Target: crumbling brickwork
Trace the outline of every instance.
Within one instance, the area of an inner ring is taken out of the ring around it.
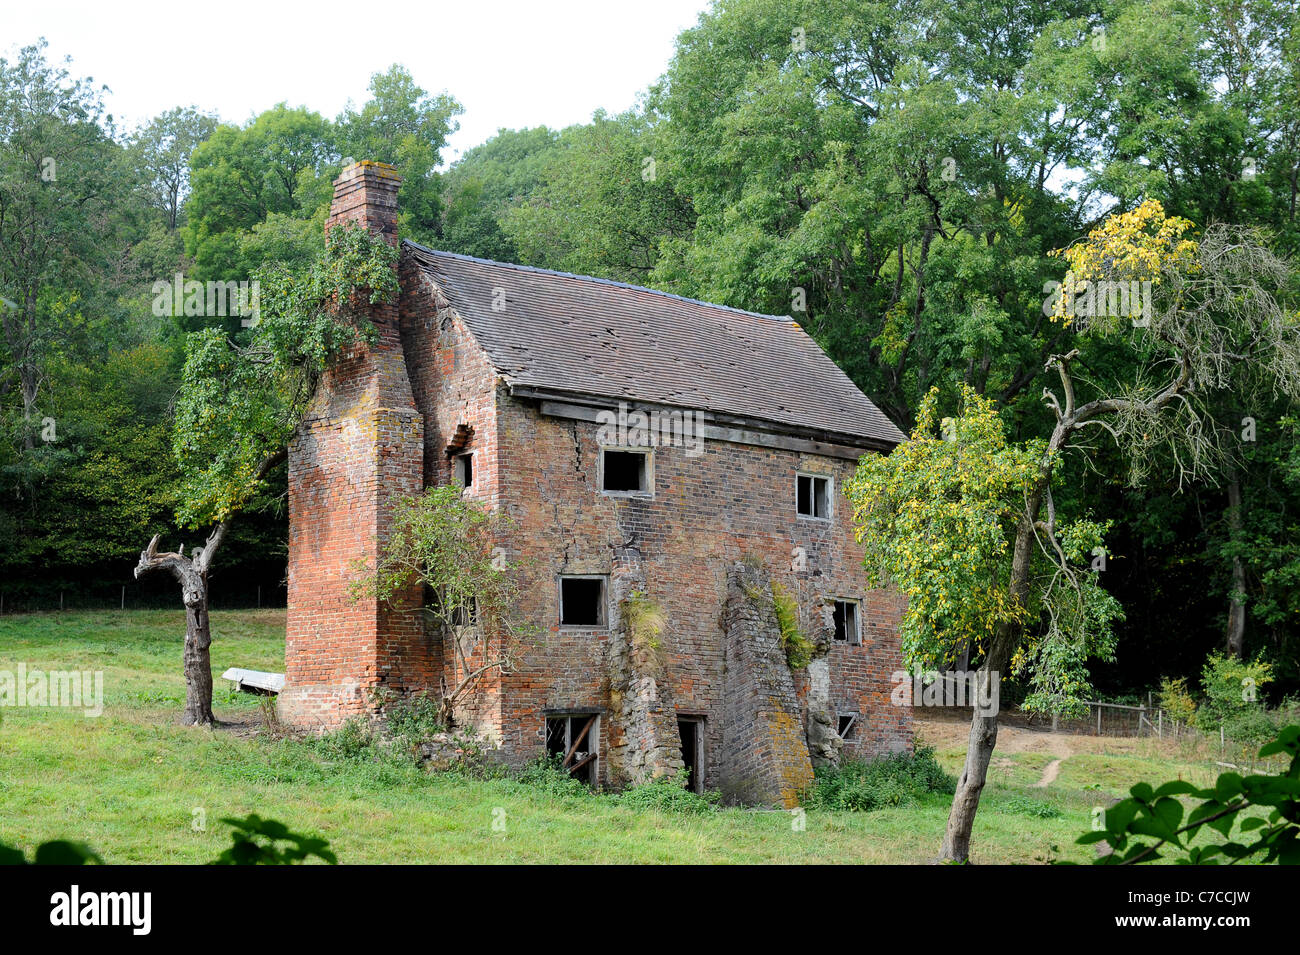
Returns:
[[[787,808],[797,805],[800,793],[812,782],[813,770],[790,665],[782,646],[781,629],[774,607],[770,575],[758,562],[741,561],[729,570],[723,620],[725,674],[722,713],[722,750],[719,762],[720,790],[731,801],[749,803],[778,801]]]
[[[521,344],[508,365],[488,353],[461,312],[471,305],[503,309],[503,328],[511,328],[511,308],[546,290],[532,274],[519,288],[445,289],[428,267],[429,251],[402,247],[400,304],[374,310],[379,343],[333,368],[290,455],[290,623],[282,710],[297,725],[330,726],[365,707],[367,691],[383,686],[406,692],[455,686],[460,674],[446,634],[425,630],[413,595],[397,609],[346,600],[350,562],[372,558],[383,541],[393,497],[455,480],[455,455],[473,454],[473,480],[464,493],[510,516],[515,530],[501,545],[521,576],[525,611],[542,632],[510,673],[489,672],[457,709],[456,718],[493,741],[501,758],[518,765],[545,751],[547,717],[597,714],[596,781],[617,787],[679,772],[684,764],[678,718],[702,721],[702,783],[737,800],[789,805],[810,779],[812,763],[911,747],[911,710],[890,704],[891,674],[902,667],[896,628],[903,606],[894,593],[868,589],[843,487],[855,462],[815,441],[752,443],[742,430],[724,430],[695,449],[667,444],[650,448],[651,492],[640,496],[604,493],[600,483],[601,437],[596,422],[512,388],[511,375],[537,358]],[[812,667],[791,671],[771,650],[772,620],[736,598],[740,567],[761,581],[778,581],[797,601],[801,626],[821,644]],[[397,189],[391,176],[372,164],[344,171],[330,222],[352,218],[388,234]],[[571,574],[602,578],[607,611],[600,625],[567,627],[560,624],[560,579]],[[634,644],[620,610],[632,593],[645,594],[666,620],[652,653]],[[796,476],[801,473],[831,480],[831,512],[822,520],[796,513]],[[830,639],[830,606],[836,598],[859,601],[861,644]],[[843,716],[855,717],[848,740],[826,738]],[[469,635],[467,666],[480,659]]]

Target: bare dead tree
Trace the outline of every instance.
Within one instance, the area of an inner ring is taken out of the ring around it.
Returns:
[[[183,604],[186,610],[186,632],[183,654],[183,664],[187,693],[182,722],[188,726],[209,726],[213,725],[212,698],[213,682],[210,659],[211,632],[208,605],[208,573],[213,560],[234,519],[232,515],[215,526],[202,547],[195,548],[189,557],[184,556],[184,544],[175,552],[158,552],[160,535],[155,535],[141,554],[133,575],[137,579],[154,572],[170,572],[180,585]],[[266,458],[255,472],[254,483],[259,482],[287,457],[287,449],[281,449]]]

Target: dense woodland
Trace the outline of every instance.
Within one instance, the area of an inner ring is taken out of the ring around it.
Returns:
[[[954,414],[967,389],[994,401],[1012,441],[1050,433],[1047,359],[1070,350],[1075,327],[1050,320],[1046,291],[1067,268],[1057,255],[1111,215],[1153,199],[1202,230],[1216,222],[1258,227],[1279,256],[1300,254],[1300,3],[1256,1],[851,3],[840,0],[720,0],[679,40],[671,62],[633,110],[564,129],[504,130],[448,165],[446,143],[461,111],[455,89],[431,94],[405,66],[380,67],[358,103],[332,118],[284,102],[239,125],[186,105],[124,130],[105,109],[103,89],[32,42],[0,61],[0,577],[6,610],[116,603],[142,547],[154,533],[199,542],[205,529],[178,526],[180,475],[171,440],[186,334],[219,323],[233,340],[247,333],[238,320],[155,314],[153,284],[174,277],[245,282],[270,263],[305,264],[321,249],[331,183],[347,158],[390,161],[402,172],[402,235],[439,249],[628,281],[731,306],[796,317],[870,397],[906,432],[915,424],[925,393],[938,387],[941,413]],[[1277,695],[1300,690],[1300,413],[1291,403],[1261,390],[1223,398],[1213,410],[1224,431],[1239,434],[1237,449],[1216,472],[1187,482],[1164,442],[1153,440],[1136,469],[1098,433],[1092,453],[1067,460],[1055,504],[1109,526],[1101,584],[1123,607],[1114,662],[1094,668],[1097,687],[1113,696],[1145,692],[1165,676],[1195,676],[1213,648],[1272,661]],[[282,601],[287,529],[281,489],[235,526],[211,585],[214,606]],[[1073,369],[1082,390],[1128,379],[1142,360],[1139,328]],[[175,605],[165,581],[153,596],[132,586],[132,600]]]

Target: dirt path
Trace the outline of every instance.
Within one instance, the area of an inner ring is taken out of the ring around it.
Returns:
[[[1045,788],[1055,781],[1058,775],[1063,758],[1058,758],[1051,761],[1045,768],[1042,776],[1037,782],[1033,784],[1032,788]]]

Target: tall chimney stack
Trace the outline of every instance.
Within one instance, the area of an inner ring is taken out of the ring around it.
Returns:
[[[378,335],[372,344],[359,346],[328,368],[289,450],[289,560],[285,687],[278,699],[281,718],[293,726],[328,729],[369,707],[373,691],[383,688],[401,692],[413,685],[428,685],[432,667],[418,612],[419,588],[390,603],[371,598],[352,601],[350,590],[358,559],[372,568],[390,534],[394,504],[403,496],[418,496],[423,490],[423,419],[415,405],[399,328],[398,307],[396,301],[365,307]],[[336,180],[326,232],[344,223],[357,223],[397,246],[397,195],[402,179],[391,165],[366,161],[347,166]]]
[[[329,217],[325,227],[327,235],[336,224],[352,222],[362,225],[373,233],[383,235],[390,245],[397,245],[398,191],[403,180],[392,165],[363,160],[345,168],[335,182]]]

